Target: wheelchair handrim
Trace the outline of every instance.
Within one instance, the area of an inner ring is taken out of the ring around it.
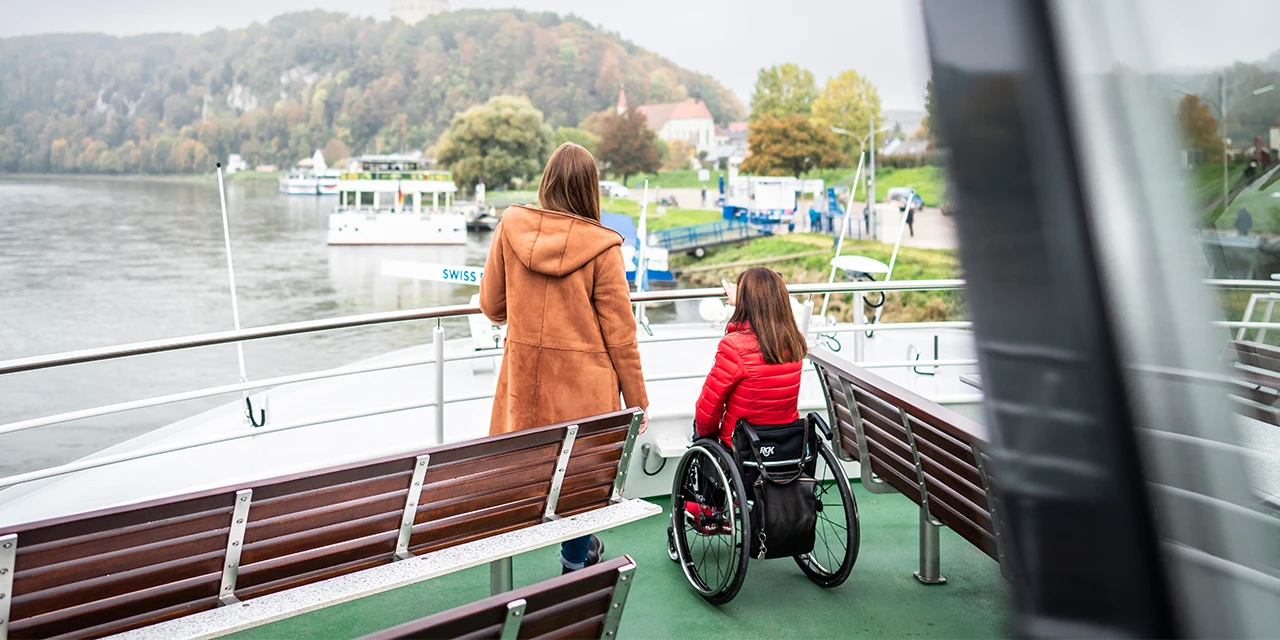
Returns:
[[[724,590],[733,579],[740,560],[734,550],[739,543],[737,539],[741,533],[738,524],[741,517],[737,503],[732,497],[733,485],[721,465],[717,463],[714,453],[704,447],[694,445],[685,453],[685,457],[699,453],[715,470],[717,478],[725,490],[729,516],[728,520],[730,544],[730,565],[724,573],[723,583],[712,587],[707,586],[700,573],[693,570],[691,553],[686,536],[687,532],[685,510],[683,503],[683,473],[677,474],[676,482],[681,490],[672,492],[672,524],[676,529],[676,547],[680,565],[689,583],[695,590],[704,595],[715,595]],[[687,471],[686,467],[682,463],[681,471]]]

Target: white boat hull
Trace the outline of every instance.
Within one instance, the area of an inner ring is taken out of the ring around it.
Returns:
[[[334,177],[331,178],[323,177],[318,180],[317,187],[317,191],[319,195],[338,195],[339,189],[338,178]]]
[[[290,195],[317,195],[318,191],[318,181],[314,179],[294,178],[286,178],[280,180],[279,185],[280,192]]]
[[[411,245],[466,244],[466,219],[462,214],[442,213],[333,213],[329,219],[328,243],[332,245]]]

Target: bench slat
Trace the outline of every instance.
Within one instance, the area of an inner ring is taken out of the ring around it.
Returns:
[[[601,637],[606,613],[620,576],[635,570],[635,564],[629,557],[623,556],[555,578],[491,597],[366,636],[360,640],[397,640],[407,638],[495,638],[506,620],[508,603],[520,600],[526,601],[520,627],[519,638],[572,638]]]
[[[390,474],[380,475],[366,479],[332,486],[306,490],[265,498],[255,492],[252,500],[250,525],[246,531],[246,542],[254,539],[255,530],[262,522],[327,508],[350,501],[352,496],[359,496],[359,499],[405,492],[412,471],[406,466]]]

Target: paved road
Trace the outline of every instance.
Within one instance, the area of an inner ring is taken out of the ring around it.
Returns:
[[[934,249],[954,249],[958,247],[954,224],[954,220],[950,217],[942,215],[939,208],[926,208],[914,216],[914,236],[909,230],[903,230],[903,246]],[[895,242],[902,227],[903,213],[896,206],[889,204],[880,204],[876,207],[878,222],[877,238],[882,242],[890,244]],[[857,227],[851,227],[849,237],[858,238]],[[854,210],[860,212],[865,206],[861,203],[855,203]],[[862,216],[857,214],[853,222],[863,224]],[[838,231],[840,222],[837,217],[835,223]],[[807,218],[801,226],[807,226]]]
[[[936,249],[956,249],[958,245],[953,218],[942,215],[939,208],[927,208],[916,214],[914,221],[914,237],[909,231],[904,234],[902,246]],[[904,214],[894,204],[877,204],[879,232],[876,236],[883,242],[891,244],[896,241]],[[681,208],[715,210],[715,200],[719,194],[713,189],[708,189],[708,201],[706,206],[701,205],[701,189],[661,189],[661,195],[676,198]],[[797,228],[804,231],[808,224],[807,213],[801,215],[797,221]],[[640,201],[643,197],[643,189],[632,189],[630,195],[633,200]],[[854,211],[862,212],[864,204],[859,202],[854,205]],[[657,192],[650,191],[651,200],[657,198]],[[851,228],[851,237],[857,237],[855,228]],[[861,222],[861,216],[857,215],[854,221]]]
[[[662,188],[660,193],[662,197],[675,197],[679,204],[679,208],[688,209],[701,209],[716,210],[715,203],[719,196],[717,188],[713,186],[707,189],[707,202],[705,207],[701,201],[701,189],[696,188],[678,189]],[[631,188],[629,198],[638,202],[643,200],[644,192],[643,188]],[[651,187],[650,192],[650,203],[656,202],[659,193]]]

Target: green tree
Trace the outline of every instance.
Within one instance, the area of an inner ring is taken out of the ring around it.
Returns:
[[[454,117],[449,129],[439,144],[438,161],[453,172],[456,180],[467,188],[481,181],[491,187],[507,185],[515,178],[529,179],[540,173],[553,147],[553,133],[543,122],[543,115],[525,98],[510,96],[497,96]]]
[[[632,174],[658,171],[661,165],[656,135],[648,126],[646,117],[634,107],[622,114],[609,117],[603,122],[601,139],[597,147],[597,159],[608,172],[622,177],[624,185]]]
[[[765,116],[753,123],[748,133],[748,143],[752,153],[741,164],[742,171],[762,175],[791,175],[797,178],[811,170],[838,166],[843,159],[843,153],[835,136],[828,128],[800,114],[791,114],[783,116]]]
[[[930,148],[936,147],[939,139],[938,132],[938,122],[936,116],[936,106],[933,81],[931,77],[926,86],[925,99],[925,105],[926,115],[921,125],[927,133]]]
[[[751,100],[751,111],[750,120],[754,122],[767,116],[781,117],[791,114],[801,114],[806,116],[812,113],[813,104],[818,95],[813,73],[791,63],[760,70]]]
[[[823,91],[813,104],[813,118],[817,124],[827,127],[839,127],[859,137],[870,130],[870,120],[874,117],[877,123],[883,123],[880,98],[873,84],[855,71],[849,70],[829,79]],[[855,158],[859,150],[858,139],[853,136],[841,136],[840,143],[845,152],[846,160]]]
[[[599,141],[599,137],[581,128],[574,128],[561,126],[555,130],[554,146],[558,148],[562,144],[566,142],[571,142],[579,145],[583,147],[593,154],[595,153]]]

